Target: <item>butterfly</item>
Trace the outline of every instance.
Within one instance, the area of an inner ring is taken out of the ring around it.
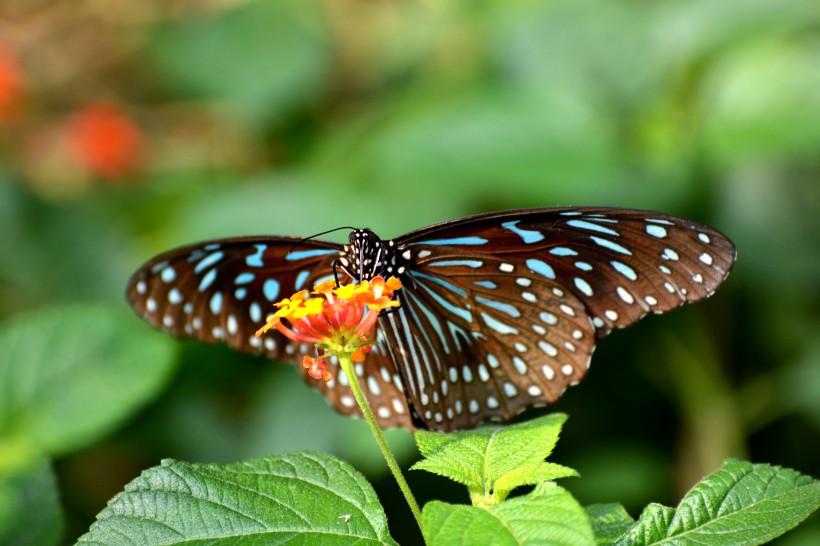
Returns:
[[[370,337],[376,345],[355,371],[380,425],[448,431],[473,428],[485,420],[507,420],[530,407],[551,404],[586,375],[595,343],[614,329],[630,325],[648,313],[661,313],[710,296],[726,278],[736,259],[736,248],[726,236],[704,225],[658,212],[598,207],[567,207],[502,211],[461,218],[426,227],[387,241],[367,229],[353,229],[345,246],[320,239],[279,236],[236,237],[205,242],[171,250],[148,261],[130,279],[126,297],[135,311],[151,325],[180,338],[193,338],[205,343],[223,342],[240,351],[264,355],[273,360],[298,362],[315,349],[271,331],[261,338],[254,337],[279,299],[334,278],[340,283],[396,275],[404,286],[396,294],[401,304],[394,312],[382,313]],[[326,383],[310,379],[300,365],[300,373],[342,414],[359,415],[348,380],[334,356],[327,364],[334,378]]]

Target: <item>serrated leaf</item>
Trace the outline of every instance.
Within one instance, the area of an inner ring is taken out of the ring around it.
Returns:
[[[623,506],[617,503],[610,503],[606,504],[595,504],[584,507],[590,520],[595,536],[596,542],[599,546],[615,544],[619,538],[625,534],[632,526],[634,521],[625,510]]]
[[[25,467],[21,467],[0,476],[0,543],[4,546],[50,546],[58,543],[62,527],[62,515],[59,503],[56,480],[49,462],[43,459],[37,459]]]
[[[463,505],[453,505],[435,500],[426,504],[423,510],[423,525],[429,546],[481,545],[492,546],[544,546],[551,545],[582,546],[595,544],[592,528],[584,510],[567,491],[553,483],[539,484],[530,494],[508,500],[487,509]]]
[[[676,509],[653,505],[646,508],[632,528],[616,544],[624,546],[657,544],[663,542],[705,545],[751,545],[762,544],[786,532],[820,507],[820,482],[793,470],[780,467],[733,460],[727,460],[721,469],[703,479],[686,495]]]
[[[491,505],[502,501],[515,487],[534,484],[552,473],[567,475],[573,470],[555,466],[544,466],[544,460],[554,449],[561,428],[567,417],[563,414],[552,414],[523,423],[504,427],[492,426],[464,432],[444,433],[417,431],[416,438],[420,451],[425,458],[411,468],[426,470],[452,479],[467,486],[474,504]]]
[[[167,460],[160,466],[151,468],[126,486],[124,491],[113,498],[78,544],[134,545],[219,544],[265,545],[296,542],[302,545],[360,545],[395,544],[388,534],[386,517],[372,488],[360,473],[346,463],[330,455],[314,452],[292,452],[228,465],[196,464]]]
[[[578,472],[571,468],[556,464],[543,461],[536,465],[524,465],[505,474],[496,481],[493,488],[493,495],[501,500],[507,497],[513,489],[522,485],[532,485],[565,477],[575,477],[579,476]]]
[[[50,307],[15,317],[0,327],[0,416],[0,445],[27,445],[52,455],[62,454],[88,444],[110,430],[147,400],[156,395],[173,370],[173,341],[140,326],[138,320],[125,308],[96,304],[78,304]]]

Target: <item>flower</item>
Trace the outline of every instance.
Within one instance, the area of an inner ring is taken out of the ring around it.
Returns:
[[[143,158],[143,136],[134,121],[116,105],[98,101],[76,112],[68,127],[68,139],[79,162],[92,173],[105,178],[116,179],[132,174],[138,170]]]
[[[17,61],[17,56],[14,51],[10,47],[0,43],[0,120],[12,116],[19,108],[23,100],[25,92],[24,75]]]
[[[369,281],[339,286],[332,280],[316,286],[311,297],[303,290],[275,304],[277,310],[255,334],[258,338],[273,327],[290,339],[299,342],[312,343],[318,347],[318,358],[305,356],[303,364],[311,377],[329,382],[333,375],[327,370],[326,355],[349,354],[353,361],[362,361],[370,348],[370,342],[367,338],[382,310],[399,306],[399,302],[393,299],[395,291],[401,289],[401,282],[393,276],[386,280],[379,276]]]
[[[353,362],[362,360],[372,346],[367,337],[383,310],[400,306],[398,301],[393,299],[394,293],[402,287],[401,282],[393,276],[386,280],[379,276],[368,281],[340,286],[333,281],[324,282],[315,287],[310,298],[305,290],[275,304],[278,309],[256,333],[257,337],[274,328],[293,341],[313,343],[317,346],[317,358],[305,356],[302,363],[312,378],[329,382],[333,377],[327,366],[326,355],[337,356],[342,370],[348,378],[351,391],[410,507],[417,522],[421,523],[421,513],[396,460],[388,446],[357,378]]]

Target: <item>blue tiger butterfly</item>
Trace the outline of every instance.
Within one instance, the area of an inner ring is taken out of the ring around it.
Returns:
[[[150,260],[133,275],[126,294],[135,311],[153,326],[181,338],[193,338],[206,343],[223,342],[240,351],[261,354],[271,359],[296,362],[314,353],[313,347],[291,341],[273,330],[260,339],[253,335],[265,322],[274,302],[339,275],[357,280],[394,275],[403,282],[398,310],[381,315],[371,338],[378,343],[356,371],[380,425],[446,431],[472,428],[487,419],[508,420],[527,408],[553,402],[585,376],[596,341],[614,329],[630,325],[649,312],[660,313],[710,296],[726,278],[736,259],[735,247],[726,236],[704,225],[658,212],[596,207],[565,207],[506,211],[476,215],[429,226],[386,242],[368,229],[352,229],[346,246],[322,240],[279,236],[238,237],[205,242],[172,250]],[[333,357],[327,364],[334,377],[328,384],[307,378],[340,413],[359,415],[347,378]]]

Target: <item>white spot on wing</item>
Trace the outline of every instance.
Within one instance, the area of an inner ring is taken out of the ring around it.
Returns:
[[[593,292],[591,286],[584,280],[578,277],[574,277],[574,282],[577,288],[583,293],[588,296],[592,296]]]
[[[557,355],[557,349],[552,345],[543,340],[538,342],[538,346],[543,352],[549,356],[554,357]]]
[[[619,296],[625,303],[630,304],[634,303],[634,299],[631,293],[619,285],[616,290],[616,291]]]
[[[658,225],[646,225],[646,232],[650,235],[657,238],[663,238],[667,237],[667,231],[665,228]]]

